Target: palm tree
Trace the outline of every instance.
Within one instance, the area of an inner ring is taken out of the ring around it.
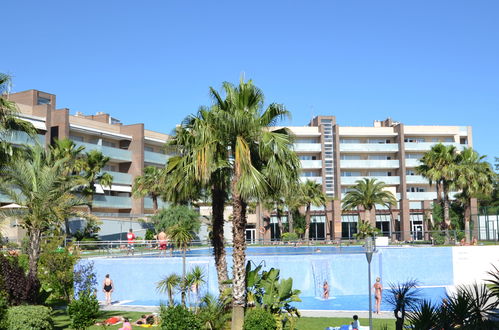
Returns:
[[[155,214],[158,209],[158,198],[162,195],[163,191],[164,183],[164,169],[159,168],[154,166],[148,166],[144,168],[143,175],[136,177],[132,188],[132,195],[135,197],[140,198],[148,196],[152,197],[153,204],[153,208]]]
[[[176,246],[179,249],[183,252],[182,256],[183,260],[182,283],[182,293],[181,291],[182,304],[185,305],[186,291],[188,287],[185,283],[186,277],[186,262],[185,260],[186,256],[186,252],[189,245],[193,238],[192,234],[188,227],[181,224],[178,224],[171,227],[167,230],[167,234],[170,239]]]
[[[300,193],[301,203],[305,205],[305,219],[306,223],[305,232],[305,239],[309,240],[310,231],[311,213],[311,206],[325,206],[326,202],[326,195],[323,193],[321,185],[313,181],[308,180],[300,185]]]
[[[463,201],[462,202],[465,209],[464,215],[466,240],[470,241],[471,204],[471,199],[483,194],[490,194],[494,188],[493,183],[496,176],[489,163],[484,161],[485,156],[481,156],[471,148],[466,148],[456,156],[456,161],[457,165],[456,172],[456,179],[452,181],[451,188],[461,191],[457,198]]]
[[[451,182],[456,178],[456,160],[457,152],[455,146],[446,146],[440,143],[433,146],[420,160],[422,164],[416,168],[416,172],[429,180],[430,185],[435,184],[437,192],[437,202],[441,202],[443,205],[443,218],[442,229],[447,231],[450,226],[450,207],[449,194]]]
[[[394,311],[394,315],[396,319],[396,330],[403,330],[404,322],[407,312],[410,312],[417,308],[420,301],[420,289],[417,288],[418,284],[417,280],[409,280],[403,283],[390,283],[390,289],[388,290],[389,294],[387,296],[386,300],[388,304],[392,306]]]
[[[375,209],[377,204],[389,208],[397,204],[397,202],[393,194],[389,191],[385,190],[386,186],[384,182],[379,181],[376,179],[372,179],[364,178],[364,179],[356,181],[356,184],[346,194],[342,201],[343,205],[343,210],[352,210],[357,209],[360,205],[365,211],[365,215],[366,221],[369,221],[374,228],[375,226],[375,220],[373,222],[373,214],[375,219]]]
[[[84,171],[83,176],[88,183],[84,189],[83,194],[90,200],[89,208],[92,213],[92,205],[93,197],[96,191],[96,184],[106,187],[111,187],[113,179],[112,175],[106,172],[102,173],[102,171],[105,166],[110,159],[109,157],[103,155],[100,151],[96,150],[91,150],[90,152],[86,153],[85,158]]]
[[[9,101],[7,97],[9,93],[11,85],[11,76],[0,72],[0,165],[5,164],[8,159],[14,154],[16,150],[9,141],[9,136],[14,131],[20,131],[25,132],[32,136],[36,135],[36,130],[32,124],[17,117],[18,111],[14,102]]]
[[[219,291],[221,295],[227,287],[228,277],[226,255],[224,244],[224,208],[228,197],[227,190],[230,178],[230,169],[227,159],[227,144],[220,139],[218,119],[214,112],[202,107],[196,116],[189,116],[183,121],[182,126],[176,128],[175,133],[169,141],[168,146],[177,156],[171,157],[168,162],[166,170],[165,196],[167,200],[176,203],[195,200],[202,190],[206,190],[211,193],[212,219],[212,231],[211,240],[217,272]]]
[[[245,296],[245,258],[246,240],[245,236],[247,203],[252,199],[262,200],[272,191],[284,191],[292,184],[298,181],[298,172],[300,164],[297,156],[291,149],[293,138],[287,129],[270,130],[269,126],[274,126],[279,119],[289,115],[288,111],[280,104],[272,104],[263,111],[264,96],[262,92],[251,81],[245,82],[242,79],[237,87],[227,82],[223,84],[225,99],[211,87],[211,94],[215,102],[214,113],[218,119],[220,141],[226,141],[226,155],[225,160],[229,162],[231,173],[230,191],[233,208],[233,312],[232,325],[233,329],[241,329],[244,316]]]
[[[33,283],[35,283],[38,270],[38,261],[40,254],[40,242],[42,234],[61,224],[67,218],[71,216],[85,217],[85,215],[74,210],[74,207],[86,205],[87,201],[83,198],[75,196],[73,192],[81,185],[85,184],[85,180],[78,176],[64,176],[66,159],[54,160],[51,152],[40,146],[36,146],[27,152],[24,157],[11,162],[1,168],[2,176],[0,180],[0,191],[9,197],[15,203],[21,206],[14,211],[0,211],[0,218],[4,219],[15,216],[20,221],[20,225],[26,229],[29,240],[28,254],[29,258],[29,270],[28,274]],[[38,290],[34,286],[32,290]]]
[[[196,303],[199,303],[200,288],[205,282],[206,284],[205,277],[202,267],[196,266],[189,272],[190,273],[186,276],[189,277],[190,290],[196,295]]]
[[[157,283],[157,290],[162,293],[167,293],[169,301],[169,306],[174,306],[174,296],[177,289],[181,281],[181,277],[174,273],[169,275],[162,280],[158,282]]]

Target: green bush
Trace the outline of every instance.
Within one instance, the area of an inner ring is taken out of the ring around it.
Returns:
[[[268,311],[264,309],[260,308],[255,308],[248,311],[245,316],[244,325],[244,330],[273,330],[277,329],[276,321],[273,315]]]
[[[8,299],[5,293],[0,292],[0,329],[7,329],[6,323],[6,319],[8,308]]]
[[[145,236],[145,240],[154,240],[155,238],[155,234],[153,230],[149,229],[147,229],[146,232]]]
[[[199,318],[193,313],[181,305],[178,305],[173,307],[168,307],[162,306],[160,311],[161,323],[161,329],[166,330],[197,330],[201,329],[201,322]]]
[[[52,317],[52,310],[48,307],[36,305],[25,305],[19,306],[10,307],[7,312],[6,325],[7,329],[26,330],[30,330],[34,329],[41,330],[50,330],[54,328]]]
[[[282,240],[285,241],[297,241],[298,239],[298,234],[293,232],[293,233],[286,232],[288,233],[282,233]]]
[[[71,320],[71,327],[75,329],[85,329],[90,326],[94,324],[99,312],[99,305],[97,299],[94,294],[87,292],[83,293],[80,293],[78,299],[72,301],[68,306],[68,313]]]

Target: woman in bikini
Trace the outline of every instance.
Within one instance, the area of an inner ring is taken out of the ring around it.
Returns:
[[[383,288],[381,283],[380,282],[380,277],[377,277],[376,279],[376,283],[374,284],[375,298],[375,313],[378,314],[380,313],[380,308],[382,297],[382,292]]]
[[[113,281],[110,279],[110,275],[108,274],[106,274],[103,284],[103,290],[105,294],[106,301],[106,305],[112,304],[111,303],[111,295],[114,289]]]

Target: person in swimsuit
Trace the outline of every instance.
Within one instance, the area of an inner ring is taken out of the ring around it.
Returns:
[[[380,312],[380,307],[382,298],[382,294],[383,288],[381,283],[380,282],[380,277],[377,277],[374,285],[375,297],[375,308],[374,312],[377,314],[381,313]]]
[[[134,254],[134,241],[136,237],[132,229],[129,229],[129,231],[127,234],[127,255],[132,254],[132,257]]]
[[[157,238],[159,246],[160,254],[162,253],[166,256],[167,245],[168,243],[166,232],[162,231],[157,235]]]
[[[105,294],[106,301],[106,305],[110,305],[111,303],[111,295],[114,289],[113,281],[110,279],[110,275],[108,274],[106,274],[103,284],[103,290]]]
[[[323,288],[323,299],[329,299],[329,286],[327,281],[324,281]]]

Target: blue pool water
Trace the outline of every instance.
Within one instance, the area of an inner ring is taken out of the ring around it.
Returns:
[[[247,259],[256,265],[263,264],[265,270],[272,267],[280,269],[281,278],[293,278],[293,287],[301,291],[300,297],[303,301],[296,304],[299,309],[310,310],[368,310],[367,260],[360,247],[348,247],[320,246],[320,252],[316,252],[317,247],[306,246],[294,247],[275,247],[252,247],[248,249]],[[445,294],[444,286],[453,285],[452,249],[447,247],[437,248],[408,248],[380,248],[373,258],[371,265],[373,282],[377,276],[381,277],[385,289],[384,294],[388,294],[389,283],[397,283],[416,278],[422,288],[422,296],[438,302]],[[114,258],[89,258],[80,262],[92,261],[100,283],[108,272],[114,281],[115,289],[112,300],[126,301],[131,305],[158,305],[160,301],[167,301],[167,296],[156,291],[156,283],[171,273],[182,274],[182,257],[146,257]],[[210,249],[191,250],[191,256],[185,259],[187,271],[198,265],[204,270],[206,284],[201,291],[201,295],[208,292],[216,295],[218,291],[216,270]],[[328,281],[332,298],[326,301],[320,299],[323,281]],[[229,271],[233,268],[229,248],[227,261]],[[103,292],[98,292],[98,299],[103,301]]]

